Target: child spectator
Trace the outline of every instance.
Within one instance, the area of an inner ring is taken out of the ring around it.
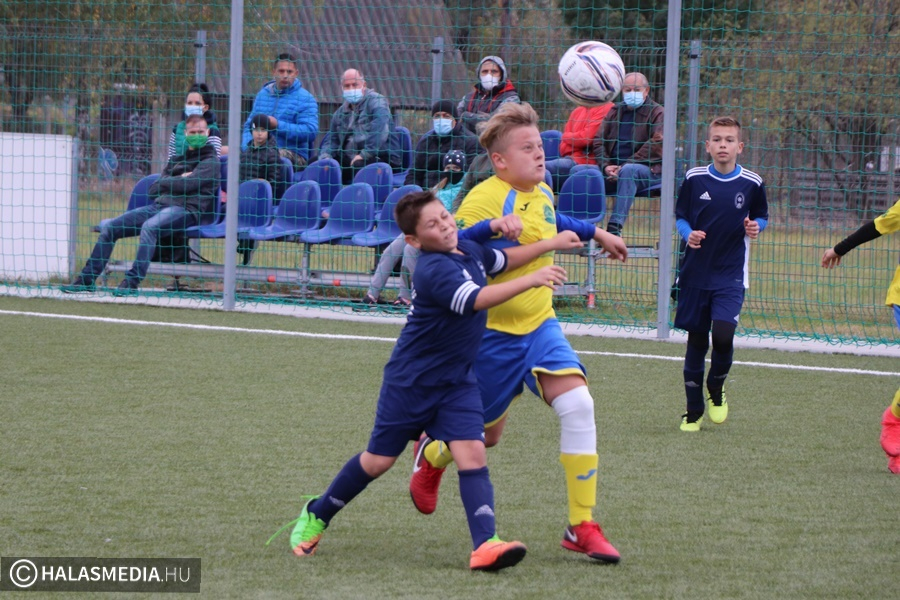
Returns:
[[[900,231],[900,199],[882,215],[862,226],[823,255],[822,264],[823,268],[833,268],[841,264],[841,258],[857,246],[887,234]],[[881,445],[888,458],[888,467],[891,473],[900,474],[900,389],[898,389],[891,402],[882,415],[882,428],[880,438]],[[896,324],[900,329],[900,265],[894,271],[894,276],[887,293],[886,304],[892,308]]]
[[[572,232],[565,232],[551,239],[505,251],[489,249],[469,240],[458,240],[455,220],[430,191],[410,193],[399,202],[394,215],[409,244],[422,250],[422,267],[414,274],[415,302],[386,367],[368,448],[345,463],[324,494],[306,502],[291,534],[290,546],[299,558],[313,555],[333,517],[394,464],[409,442],[423,430],[446,439],[458,465],[459,488],[474,548],[469,561],[469,569],[493,571],[516,565],[527,552],[522,542],[504,542],[498,537],[495,526],[493,489],[486,463],[482,406],[473,368],[475,354],[485,330],[486,310],[530,289],[556,286],[566,281],[564,269],[551,264],[500,284],[487,286],[487,276],[514,269],[541,254],[582,244]]]
[[[706,354],[710,345],[710,330],[712,334],[711,366],[706,380],[709,416],[712,423],[723,424],[728,414],[724,385],[733,362],[733,340],[748,283],[748,266],[750,243],[767,227],[768,211],[765,187],[761,177],[736,163],[743,148],[740,123],[734,117],[718,117],[709,125],[706,149],[714,161],[710,165],[689,170],[678,194],[676,206],[676,226],[687,247],[679,270],[677,304],[674,326],[688,332],[683,374],[687,404],[680,426],[682,432],[696,432],[700,430],[704,412],[703,380]]]
[[[212,97],[205,83],[195,83],[190,88],[186,96],[182,119],[173,129],[170,135],[167,154],[167,160],[183,155],[188,148],[185,138],[186,119],[190,116],[197,115],[203,116],[207,123],[209,135],[207,144],[215,149],[216,157],[220,157],[222,145],[221,136],[214,113],[210,108]]]
[[[251,117],[251,139],[241,156],[239,180],[243,182],[255,179],[260,179],[268,181],[274,190],[276,181],[282,169],[280,153],[276,145],[275,135],[271,135],[271,130],[269,116],[262,114],[258,114]]]
[[[408,307],[411,303],[411,281],[419,255],[418,250],[406,244],[404,235],[400,235],[385,248],[379,260],[369,288],[363,299],[364,304],[377,304],[381,291],[394,270],[398,259],[401,260],[400,279],[401,283],[397,299],[393,304],[398,307]],[[445,175],[432,190],[448,212],[461,186],[467,161],[464,153],[459,150],[452,150],[443,157],[442,165]]]

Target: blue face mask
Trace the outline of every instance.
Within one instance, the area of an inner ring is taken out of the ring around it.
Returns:
[[[440,136],[445,136],[450,134],[453,128],[453,120],[444,118],[437,118],[433,120],[433,127],[436,134]]]
[[[184,110],[185,115],[189,117],[194,115],[201,116],[203,115],[204,111],[202,106],[190,105],[185,105]]]
[[[623,93],[623,99],[625,104],[631,109],[635,109],[643,105],[644,101],[644,97],[643,92],[639,91],[635,91],[631,92],[627,92]]]
[[[350,104],[355,104],[362,100],[364,93],[362,89],[352,89],[348,90],[343,90],[343,99]]]

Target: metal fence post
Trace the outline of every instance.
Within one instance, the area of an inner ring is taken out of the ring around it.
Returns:
[[[442,79],[444,44],[443,37],[436,37],[433,41],[433,45],[431,50],[433,63],[432,70],[431,105],[442,99]]]

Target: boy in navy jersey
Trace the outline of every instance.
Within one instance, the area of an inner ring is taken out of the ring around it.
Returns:
[[[496,535],[493,493],[485,458],[483,409],[474,371],[474,359],[484,334],[488,308],[493,307],[529,289],[562,284],[566,279],[564,269],[551,265],[504,283],[487,286],[486,277],[520,266],[548,252],[582,246],[576,234],[566,231],[551,239],[502,251],[491,249],[467,239],[459,240],[455,220],[430,190],[407,195],[397,204],[395,216],[408,244],[423,251],[413,277],[413,306],[386,367],[368,450],[349,459],[323,495],[307,501],[291,535],[291,549],[299,557],[314,555],[325,529],[335,514],[394,464],[410,440],[417,439],[422,431],[450,442],[450,449],[458,466],[460,492],[473,541],[470,568],[474,570],[497,570],[517,564],[524,556],[527,548],[520,542],[504,542]],[[486,220],[475,227],[490,228],[492,223]]]
[[[724,384],[733,361],[733,340],[748,283],[748,271],[750,240],[755,239],[767,225],[768,209],[764,183],[761,177],[737,164],[737,157],[743,150],[740,123],[734,117],[717,117],[709,126],[706,148],[714,162],[709,165],[688,170],[676,202],[676,224],[678,232],[687,244],[677,283],[679,290],[674,326],[689,332],[683,372],[688,406],[680,425],[681,431],[696,432],[700,430],[704,412],[703,380],[706,354],[712,337],[711,365],[707,378],[709,418],[714,423],[724,423],[728,413]]]

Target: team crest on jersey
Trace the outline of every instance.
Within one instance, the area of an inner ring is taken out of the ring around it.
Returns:
[[[736,194],[734,202],[735,202],[735,207],[738,209],[742,209],[745,203],[745,197],[742,192],[741,194],[740,192]]]
[[[464,229],[465,227],[465,223],[464,219],[458,218],[456,220],[456,224],[458,229]]]
[[[555,214],[551,206],[548,205],[544,205],[544,217],[547,223],[551,224],[555,224],[556,222],[555,218]]]
[[[471,281],[472,279],[472,277],[464,267],[462,270],[462,274],[467,281]]]

